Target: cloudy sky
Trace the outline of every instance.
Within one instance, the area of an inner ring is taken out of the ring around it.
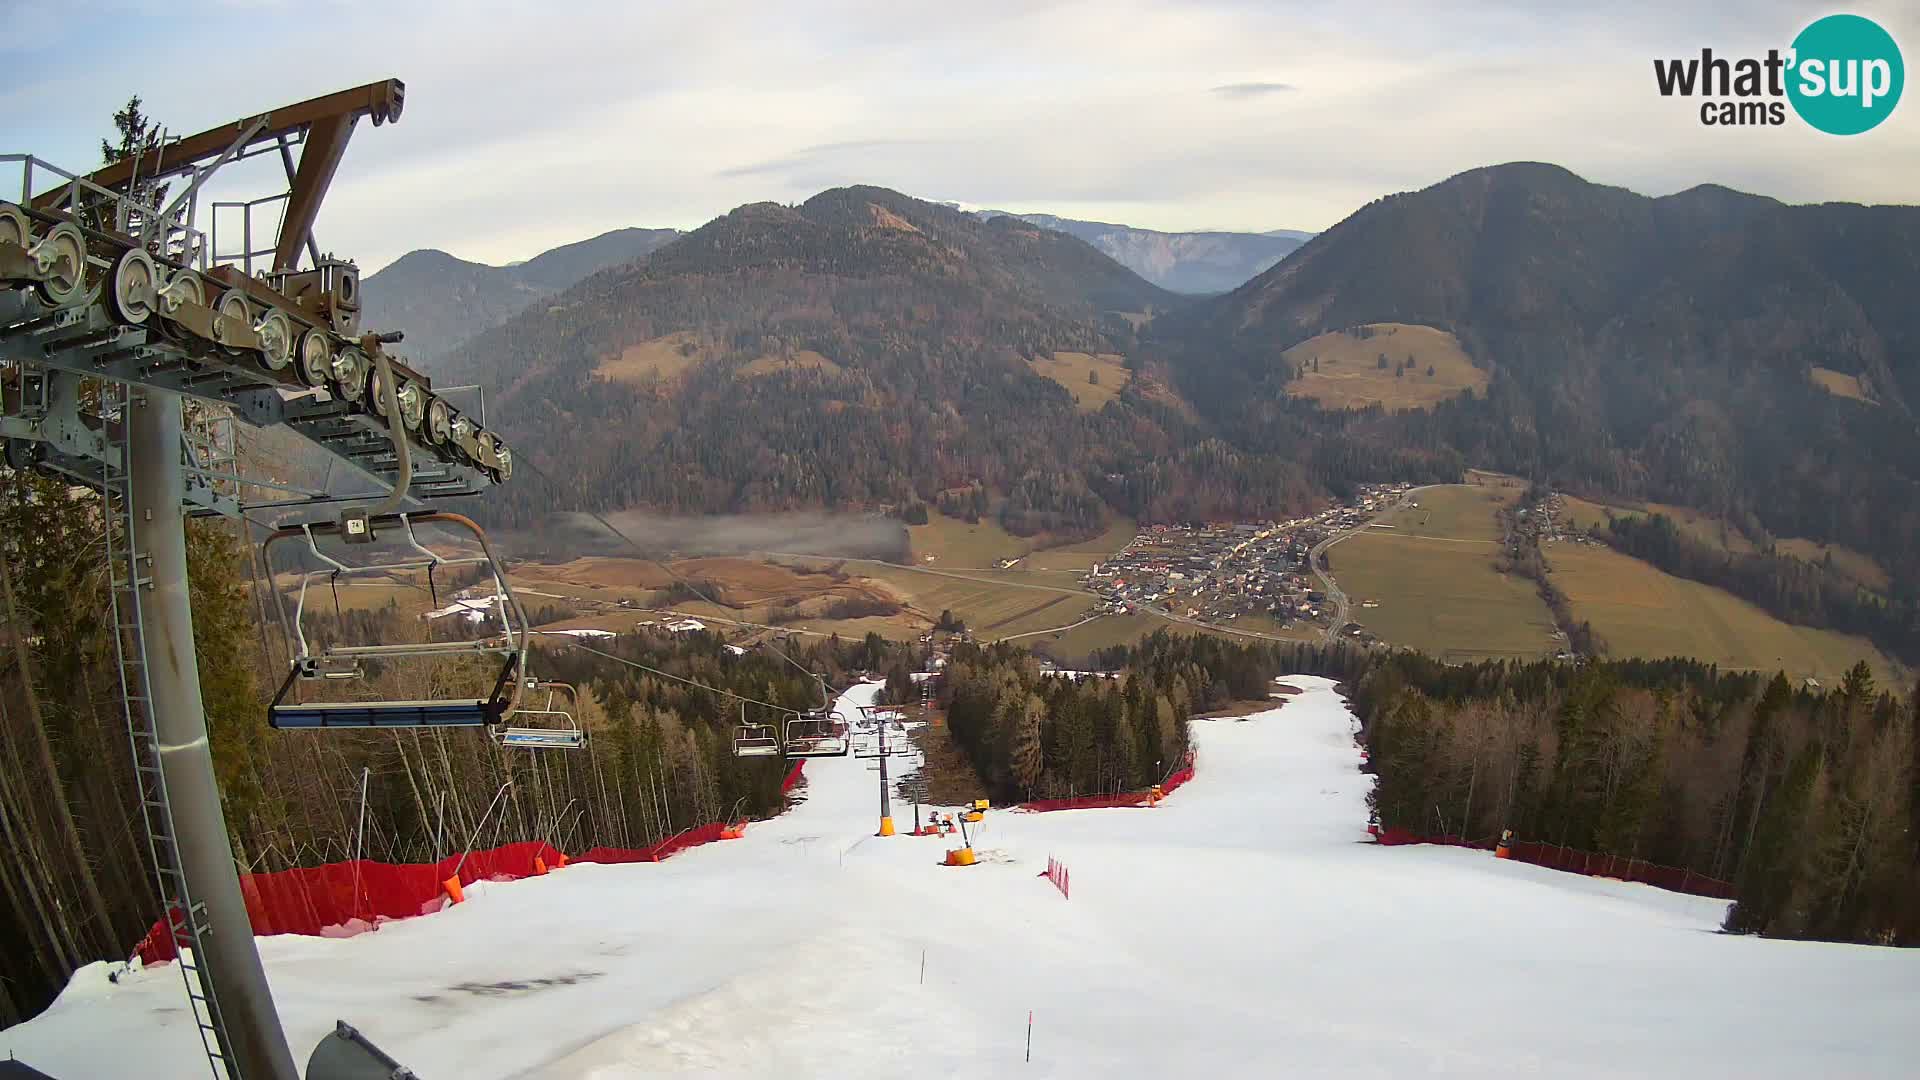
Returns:
[[[316,231],[323,246],[375,268],[418,246],[498,264],[622,225],[694,227],[744,201],[798,201],[827,186],[873,182],[927,198],[1172,229],[1324,229],[1374,197],[1428,185],[1466,168],[1515,159],[1556,161],[1593,180],[1660,195],[1710,181],[1795,201],[1920,202],[1920,91],[1873,133],[1841,140],[1792,122],[1783,128],[1706,129],[1692,104],[1655,93],[1651,60],[1713,49],[1735,57],[1783,47],[1815,16],[1846,9],[1878,19],[1920,64],[1920,4],[1863,0],[1839,10],[1820,3],[1512,0],[1325,2],[884,3],[867,0],[786,3],[427,0],[0,0],[10,33],[0,37],[0,153],[26,150],[69,167],[91,167],[112,110],[135,92],[172,131],[189,133],[260,110],[397,74],[408,86],[401,124],[358,130]]]

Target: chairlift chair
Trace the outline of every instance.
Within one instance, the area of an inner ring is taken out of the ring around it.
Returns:
[[[826,710],[806,710],[786,722],[786,757],[803,757],[847,756],[851,743],[844,727],[834,721]]]
[[[570,684],[525,679],[523,689],[533,696],[545,691],[545,700],[536,706],[524,704],[508,715],[504,724],[495,733],[502,746],[535,749],[578,749],[585,745],[586,735],[576,721],[578,693]],[[565,696],[565,708],[559,707],[556,698]]]
[[[737,728],[733,744],[734,755],[738,757],[767,757],[780,755],[781,749],[775,726],[768,724],[744,725]]]
[[[285,730],[350,728],[501,727],[517,707],[526,670],[527,624],[481,528],[468,517],[449,512],[397,513],[296,524],[276,530],[263,542],[263,555],[269,559],[274,545],[289,540],[304,540],[307,553],[324,568],[304,571],[291,617],[277,588],[276,603],[295,649],[291,670],[268,708],[269,726]],[[503,632],[473,640],[313,646],[302,624],[309,589],[324,578],[330,586],[340,581],[389,576],[396,571],[426,571],[430,583],[437,568],[484,565],[495,590],[487,605],[488,620],[496,610]],[[297,685],[311,680],[346,681],[361,677],[361,661],[470,656],[498,656],[503,666],[486,697],[396,701],[292,701]],[[401,558],[371,563],[350,563],[323,552],[317,540],[336,535],[350,543],[368,543],[381,534],[397,533],[407,549]],[[414,527],[421,524],[444,525],[470,535],[478,544],[479,554],[442,555],[421,544]],[[541,740],[569,738],[541,732]]]

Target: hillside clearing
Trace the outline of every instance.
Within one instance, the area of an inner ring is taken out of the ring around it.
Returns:
[[[1583,534],[1592,528],[1606,528],[1608,518],[1637,518],[1656,513],[1671,519],[1678,531],[1714,548],[1734,553],[1749,553],[1756,550],[1755,545],[1742,531],[1720,518],[1708,513],[1691,508],[1659,503],[1612,504],[1596,502],[1567,495],[1562,500],[1566,525]]]
[[[841,373],[844,368],[817,351],[803,349],[784,354],[766,354],[741,367],[738,374],[747,377],[761,376],[796,370],[817,370],[833,374]]]
[[[1356,332],[1332,331],[1307,340],[1283,352],[1282,360],[1302,370],[1301,376],[1287,384],[1292,396],[1311,398],[1327,409],[1356,409],[1378,404],[1390,412],[1405,409],[1427,409],[1464,391],[1482,393],[1488,384],[1488,373],[1474,365],[1452,333],[1431,327],[1397,323],[1379,323],[1359,327]],[[1411,360],[1412,367],[1396,375],[1396,371]]]
[[[605,380],[629,383],[646,383],[654,381],[671,381],[711,357],[711,350],[693,333],[677,332],[625,347],[618,356],[604,359],[595,370],[595,376]]]
[[[1834,680],[1860,659],[1867,659],[1885,685],[1898,685],[1899,669],[1864,639],[1826,630],[1786,624],[1752,604],[1715,587],[1669,575],[1649,564],[1598,544],[1558,543],[1545,546],[1553,582],[1567,595],[1575,620],[1590,621],[1607,646],[1608,655],[1653,658],[1687,656],[1730,668],[1766,671],[1784,670],[1792,676]]]
[[[1132,373],[1124,365],[1124,358],[1117,354],[1091,354],[1076,352],[1056,352],[1050,357],[1035,357],[1031,364],[1035,372],[1061,385],[1072,396],[1080,412],[1097,412],[1112,400],[1131,379]]]
[[[1846,398],[1868,404],[1878,404],[1868,392],[1857,375],[1843,373],[1835,370],[1816,366],[1811,369],[1811,378],[1815,385],[1819,386],[1835,396]]]
[[[1002,560],[1022,557],[1033,549],[1033,541],[1007,533],[990,513],[972,523],[931,511],[928,524],[907,526],[914,565],[987,568]]]
[[[1811,563],[1825,565],[1830,558],[1833,571],[1870,590],[1884,594],[1892,586],[1892,578],[1888,571],[1873,557],[1843,545],[1822,543],[1806,539],[1791,538],[1776,541],[1775,547],[1781,553],[1791,555]]]

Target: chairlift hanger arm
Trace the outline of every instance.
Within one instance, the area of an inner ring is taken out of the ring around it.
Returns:
[[[239,135],[257,123],[260,127],[240,152],[299,133],[315,134],[309,129],[331,122],[351,127],[361,116],[371,116],[376,125],[400,118],[406,90],[401,79],[390,78],[226,123],[202,132],[163,144],[154,154],[127,158],[106,166],[83,178],[89,183],[111,190],[123,190],[137,177],[151,182],[184,174],[227,152]],[[332,174],[331,166],[321,176],[317,168],[310,179],[319,182],[319,189],[311,195],[316,204]],[[56,190],[34,198],[34,206],[41,208],[55,204],[61,195]],[[306,157],[317,148],[309,145],[302,155],[302,167],[296,174],[296,195],[299,190],[298,176],[305,171]],[[339,158],[337,149],[331,156],[335,165]],[[344,148],[345,133],[338,138]]]

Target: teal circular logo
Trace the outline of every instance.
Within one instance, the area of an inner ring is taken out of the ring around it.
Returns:
[[[1787,94],[1798,116],[1814,128],[1832,135],[1856,135],[1876,127],[1890,115],[1899,101],[1904,83],[1904,68],[1899,48],[1889,33],[1870,19],[1846,13],[1823,17],[1807,26],[1794,40]]]

